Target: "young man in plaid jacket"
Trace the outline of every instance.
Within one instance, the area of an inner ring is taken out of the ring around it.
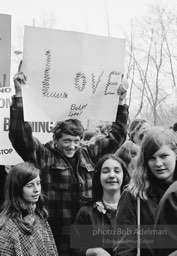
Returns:
[[[58,250],[59,256],[70,256],[70,228],[80,207],[82,199],[86,197],[91,199],[92,195],[92,178],[95,164],[101,156],[107,153],[112,153],[124,143],[127,133],[128,106],[123,104],[127,91],[126,85],[122,83],[118,91],[118,96],[119,104],[117,112],[116,121],[112,123],[108,136],[100,136],[91,143],[86,145],[81,144],[84,130],[82,125],[79,120],[72,119],[57,123],[53,132],[53,140],[44,145],[37,139],[33,136],[31,127],[28,122],[24,122],[22,97],[21,90],[21,85],[26,82],[26,77],[23,72],[19,72],[14,77],[15,95],[13,98],[10,111],[10,118],[9,137],[14,148],[24,161],[29,161],[34,163],[41,170],[42,176],[42,186],[47,198],[47,203],[49,214],[49,221],[56,243]]]

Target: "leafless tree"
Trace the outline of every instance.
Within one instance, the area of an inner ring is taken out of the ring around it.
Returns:
[[[150,15],[142,20],[137,20],[131,21],[131,27],[130,34],[126,35],[127,43],[127,56],[126,65],[127,75],[131,81],[129,100],[130,108],[133,113],[133,119],[139,116],[145,116],[155,124],[163,124],[164,118],[169,112],[173,105],[172,103],[174,88],[176,85],[177,61],[176,49],[173,45],[177,42],[175,29],[177,29],[177,18],[175,9],[171,9],[156,2],[155,4],[150,6]]]

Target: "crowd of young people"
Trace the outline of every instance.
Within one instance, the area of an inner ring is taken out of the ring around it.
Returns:
[[[57,255],[64,256],[81,255],[92,256],[125,255],[129,256],[138,255],[167,255],[175,250],[175,244],[171,243],[173,248],[169,248],[166,242],[166,254],[162,254],[161,245],[154,237],[154,244],[142,244],[142,238],[148,240],[145,234],[134,233],[131,237],[126,231],[129,226],[132,233],[136,228],[148,226],[151,231],[159,225],[168,225],[175,224],[177,219],[177,199],[171,195],[176,195],[175,182],[177,178],[176,168],[177,138],[175,132],[171,129],[158,126],[152,126],[144,119],[134,119],[128,129],[128,107],[125,103],[127,89],[123,80],[118,89],[117,97],[119,102],[115,121],[110,125],[106,134],[93,133],[95,138],[84,143],[83,139],[85,131],[80,121],[76,119],[71,119],[57,122],[53,130],[53,140],[44,145],[38,139],[34,137],[29,123],[24,121],[23,112],[22,85],[26,83],[26,75],[20,70],[14,77],[15,94],[13,97],[10,112],[9,138],[14,148],[24,161],[12,167],[6,178],[4,198],[0,213],[0,255],[34,256],[41,255]],[[166,218],[170,200],[173,218]],[[167,238],[172,240],[174,236],[173,232],[167,228]],[[100,234],[94,233],[100,229]]]

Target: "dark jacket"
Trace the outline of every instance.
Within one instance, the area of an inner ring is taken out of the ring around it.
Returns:
[[[116,210],[107,209],[101,202],[88,203],[86,206],[81,207],[77,215],[73,226],[71,230],[72,231],[71,236],[71,245],[74,249],[73,250],[73,256],[86,256],[86,250],[90,248],[96,248],[100,247],[108,251],[112,256],[113,250],[113,243],[115,226]],[[101,203],[103,206],[103,208],[97,205]]]
[[[100,157],[106,153],[115,152],[116,149],[122,145],[126,138],[127,133],[128,105],[122,105],[118,107],[116,122],[113,123],[108,136],[100,137],[90,144],[82,145],[75,155],[78,159],[77,168],[74,170],[64,155],[55,149],[52,141],[44,145],[37,139],[33,136],[31,127],[28,122],[24,122],[22,98],[13,98],[12,104],[10,110],[10,118],[9,137],[14,148],[24,161],[28,161],[33,162],[41,171],[42,177],[42,187],[47,197],[47,204],[49,212],[49,223],[53,232],[57,247],[60,255],[65,256],[63,255],[69,256],[70,238],[70,226],[74,221],[76,215],[80,207],[80,202],[83,197],[92,197],[92,180],[94,167]]]
[[[137,254],[137,198],[134,197],[129,190],[125,190],[122,194],[119,203],[117,215],[116,220],[116,226],[120,228],[119,236],[117,236],[117,241],[123,240],[125,242],[118,242],[115,247],[115,256],[136,256]],[[140,227],[142,231],[141,234],[141,256],[150,256],[154,254],[152,249],[154,241],[152,237],[155,220],[155,215],[156,209],[161,198],[165,192],[169,185],[170,184],[161,183],[156,178],[156,182],[154,179],[154,184],[151,184],[150,191],[148,195],[148,200],[144,200],[140,199]],[[127,231],[130,229],[130,232]]]
[[[164,256],[168,255],[177,249],[177,182],[174,182],[168,189],[160,201],[159,205],[157,209],[156,217],[155,222],[155,228],[158,230],[166,230],[166,234],[158,236],[157,245],[158,249],[155,250],[156,255],[160,256]],[[176,250],[176,254],[173,255],[177,255],[177,251]]]

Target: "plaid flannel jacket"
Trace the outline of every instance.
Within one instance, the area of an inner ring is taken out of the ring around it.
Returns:
[[[113,124],[108,136],[100,137],[90,144],[82,145],[77,152],[78,158],[79,159],[76,170],[74,171],[63,154],[55,149],[52,141],[44,145],[32,135],[32,130],[30,125],[28,122],[24,122],[22,98],[17,98],[13,97],[10,113],[9,137],[14,148],[24,161],[29,161],[34,163],[41,170],[42,178],[42,186],[47,198],[47,203],[49,214],[49,222],[55,239],[59,254],[63,256],[69,255],[70,239],[70,226],[74,221],[76,215],[80,207],[80,203],[84,197],[92,197],[92,180],[94,167],[99,158],[106,153],[114,153],[116,149],[120,147],[126,139],[127,131],[128,107],[127,105],[120,105],[118,108],[116,120]]]
[[[12,220],[13,219],[8,220],[0,231],[0,255],[3,256],[58,256],[57,249],[55,245],[53,236],[50,228],[48,224],[48,223],[36,216],[36,220],[34,224],[34,230],[32,234],[30,235],[24,234]]]

